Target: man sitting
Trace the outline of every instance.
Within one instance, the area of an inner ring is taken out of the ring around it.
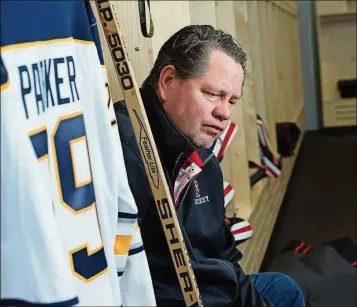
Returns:
[[[141,94],[170,190],[175,203],[179,220],[187,237],[186,243],[204,306],[304,306],[304,299],[298,285],[288,276],[278,273],[265,273],[248,276],[243,271],[238,263],[242,256],[235,246],[234,238],[224,222],[223,178],[219,162],[209,148],[225,129],[231,117],[233,107],[240,101],[245,73],[246,55],[231,35],[207,25],[191,25],[183,28],[168,39],[161,48],[153,68],[141,88]],[[116,113],[130,185],[137,203],[141,230],[151,272],[158,306],[168,307],[185,306],[183,298],[146,174],[124,102],[116,103]],[[181,180],[184,176],[189,184],[183,185]]]

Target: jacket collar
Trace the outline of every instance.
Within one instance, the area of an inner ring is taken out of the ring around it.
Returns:
[[[156,144],[159,150],[161,160],[169,172],[170,178],[175,179],[183,162],[185,162],[196,150],[204,162],[202,166],[209,160],[208,158],[212,153],[210,150],[208,153],[206,148],[199,148],[193,144],[190,140],[181,133],[173,123],[164,109],[160,100],[154,88],[149,85],[144,85],[140,90],[145,109]]]

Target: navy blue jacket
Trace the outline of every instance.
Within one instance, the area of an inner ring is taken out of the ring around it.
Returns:
[[[262,296],[244,273],[238,263],[242,256],[240,252],[235,248],[234,238],[224,222],[224,204],[222,172],[218,161],[210,149],[197,148],[184,136],[175,127],[164,110],[155,90],[148,85],[141,89],[141,94],[172,197],[176,205],[178,216],[184,228],[186,244],[203,302],[205,307],[258,306],[272,306],[269,302]],[[115,103],[116,115],[123,148],[124,157],[127,168],[129,183],[138,207],[139,221],[146,252],[153,281],[156,298],[158,306],[167,307],[185,306],[175,271],[157,211],[129,117],[124,101]]]

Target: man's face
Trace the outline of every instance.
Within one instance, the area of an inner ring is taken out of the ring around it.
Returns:
[[[164,108],[177,128],[187,137],[197,145],[208,148],[212,146],[213,142],[221,135],[228,124],[231,117],[232,109],[233,104],[237,103],[241,95],[244,76],[243,68],[230,57],[221,51],[213,50],[210,55],[209,70],[204,76],[198,77],[183,81],[175,77],[174,69],[164,69],[161,74],[159,83],[158,92]]]

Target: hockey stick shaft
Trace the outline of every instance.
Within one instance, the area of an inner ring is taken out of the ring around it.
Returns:
[[[132,67],[128,58],[121,29],[113,7],[110,1],[106,0],[95,0],[96,6],[116,72],[124,97],[134,131],[139,147],[154,198],[165,235],[186,306],[203,306],[194,274],[177,217],[176,212],[168,187],[145,110],[133,71]]]

